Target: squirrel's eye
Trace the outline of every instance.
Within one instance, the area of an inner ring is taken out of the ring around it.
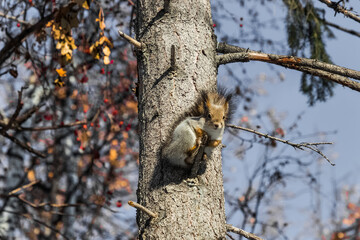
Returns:
[[[223,120],[225,120],[226,116],[225,118],[225,114],[223,117]]]

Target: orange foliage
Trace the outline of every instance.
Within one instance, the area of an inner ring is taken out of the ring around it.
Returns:
[[[354,224],[357,219],[360,219],[360,207],[356,205],[355,204],[350,202],[350,203],[347,204],[347,207],[350,212],[349,216],[348,217],[343,219],[343,224],[347,225],[351,225]]]

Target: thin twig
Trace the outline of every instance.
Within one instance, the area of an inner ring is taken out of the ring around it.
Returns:
[[[69,238],[65,236],[65,235],[55,228],[54,228],[51,226],[37,219],[32,218],[30,214],[26,214],[19,212],[7,210],[3,210],[3,211],[11,214],[15,214],[23,217],[38,223],[46,227],[47,227],[56,233],[57,233],[63,237],[64,239],[69,240]]]
[[[13,136],[12,136],[5,132],[1,132],[1,136],[2,135],[7,138],[21,147],[25,149],[31,153],[32,153],[40,157],[45,158],[46,156],[46,155],[34,149],[28,145],[22,142]]]
[[[231,124],[227,124],[226,126],[231,128],[238,129],[253,133],[263,137],[287,144],[292,146],[295,148],[302,150],[304,150],[304,148],[307,148],[319,154],[333,166],[335,166],[335,164],[330,161],[316,146],[321,145],[334,144],[331,142],[326,142],[308,143],[304,142],[299,144],[290,142],[290,141],[282,139],[266,134],[259,132],[255,130],[243,127],[237,126]]]
[[[128,204],[133,207],[146,213],[150,216],[155,219],[156,218],[158,217],[158,214],[153,212],[145,207],[137,203],[132,201],[128,201]]]
[[[235,238],[234,238],[228,233],[225,234],[232,240],[235,240]]]
[[[137,48],[140,49],[143,47],[143,44],[139,42],[133,38],[119,30],[118,32],[120,36],[124,38],[126,40],[131,44]]]
[[[14,113],[7,124],[7,125],[2,128],[3,133],[4,132],[8,130],[13,124],[15,120],[19,114],[23,106],[22,99],[22,93],[25,88],[26,90],[26,87],[22,87],[20,91],[18,91],[18,100],[16,109]]]
[[[37,204],[31,202],[25,199],[23,196],[20,195],[16,197],[23,202],[34,208],[42,208],[46,206],[50,206],[54,208],[74,207],[81,206],[81,204],[58,204],[50,203],[46,202]]]
[[[9,196],[13,195],[18,192],[22,190],[30,187],[40,182],[40,180],[36,180],[32,182],[16,189],[12,191],[8,194]]]
[[[354,30],[345,28],[336,24],[329,22],[325,20],[324,21],[325,24],[335,28],[342,31],[358,37],[360,37],[360,32],[358,32]]]
[[[30,25],[30,23],[26,21],[25,21],[13,16],[8,15],[4,14],[6,13],[0,12],[0,17],[4,17],[4,18],[8,19],[21,23],[21,24]]]
[[[34,218],[29,215],[31,214],[20,214],[24,217],[38,223],[39,224],[44,226],[50,229],[54,232],[57,233],[63,237],[64,239],[69,240],[71,240],[68,237],[55,228],[45,223],[44,222]]]
[[[293,65],[283,64],[280,66],[282,66],[300,71],[306,73],[323,78],[332,81],[356,91],[360,92],[360,83],[356,81],[350,80],[349,78],[345,77],[325,71],[319,69],[315,69],[310,67],[299,66]]]
[[[87,120],[81,120],[83,121],[78,121],[71,123],[55,126],[37,127],[22,127],[18,128],[18,130],[23,131],[41,131],[50,130],[54,130],[62,128],[72,127],[74,126],[87,124]]]
[[[339,2],[333,2],[329,0],[318,0],[321,2],[325,4],[329,7],[335,10],[335,14],[339,12],[352,19],[360,23],[360,17],[350,12],[350,11],[343,7],[339,5]]]
[[[44,104],[40,104],[39,106],[35,106],[30,109],[25,111],[25,113],[24,113],[20,116],[16,118],[16,121],[18,125],[20,125],[30,118],[30,117],[42,107],[46,105]]]
[[[248,239],[253,240],[263,240],[263,239],[259,237],[252,233],[247,232],[239,228],[237,228],[229,224],[226,224],[226,228],[227,232],[231,232],[236,233]]]

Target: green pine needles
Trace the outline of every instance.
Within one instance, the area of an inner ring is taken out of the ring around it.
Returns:
[[[300,54],[304,58],[308,53],[312,59],[317,59],[328,63],[332,63],[328,53],[326,52],[324,40],[326,38],[334,38],[334,35],[328,27],[324,23],[323,17],[320,16],[324,15],[323,10],[315,8],[312,1],[290,0],[283,0],[284,4],[288,8],[287,21],[288,44],[290,48],[290,54],[296,56]],[[333,89],[335,85],[334,83],[325,79],[315,76],[303,73],[301,80],[301,85],[300,89],[302,93],[308,96],[308,101],[310,105],[314,105],[318,101],[325,101],[333,95]]]

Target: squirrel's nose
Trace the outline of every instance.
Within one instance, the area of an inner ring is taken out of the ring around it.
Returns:
[[[220,124],[219,123],[215,123],[214,126],[215,128],[219,128],[220,126]]]

